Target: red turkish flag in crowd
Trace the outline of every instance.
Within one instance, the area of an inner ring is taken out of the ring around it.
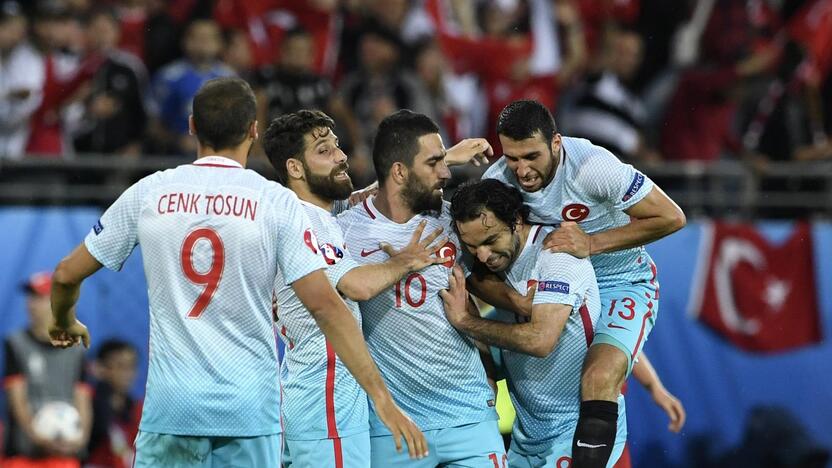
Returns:
[[[773,352],[786,350],[821,342],[820,319],[813,258],[812,233],[809,223],[798,223],[790,237],[780,245],[773,245],[752,226],[712,223],[704,226],[700,252],[698,277],[694,283],[690,298],[690,314],[735,345],[747,351]]]

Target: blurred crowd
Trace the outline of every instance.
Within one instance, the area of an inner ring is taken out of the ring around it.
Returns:
[[[187,134],[191,97],[206,79],[236,74],[250,81],[258,96],[261,127],[275,116],[302,108],[319,108],[334,116],[357,182],[369,180],[372,139],[378,121],[398,108],[409,108],[428,115],[440,124],[446,147],[465,137],[486,135],[500,154],[494,131],[495,117],[504,105],[518,98],[534,98],[554,110],[561,133],[590,138],[631,163],[654,164],[666,161],[737,159],[759,168],[771,161],[832,159],[832,0],[385,0],[3,0],[0,4],[0,158],[62,158],[89,153],[134,156],[153,154],[194,155],[196,140]]]

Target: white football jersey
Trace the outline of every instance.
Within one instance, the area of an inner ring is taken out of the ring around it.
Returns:
[[[287,285],[326,265],[317,250],[308,218],[294,193],[229,159],[217,156],[200,158],[197,162],[149,175],[130,187],[102,216],[85,239],[86,247],[97,260],[110,269],[119,270],[136,245],[141,245],[150,306],[149,369],[141,426],[141,431],[185,435],[242,437],[281,433],[277,352],[271,317],[271,291],[279,268]]]
[[[450,325],[444,314],[444,305],[438,291],[448,288],[451,269],[457,261],[460,243],[452,230],[449,203],[445,202],[439,217],[419,214],[402,224],[389,220],[374,207],[374,196],[338,217],[347,244],[358,263],[378,263],[388,257],[379,247],[380,242],[388,243],[397,250],[407,245],[419,223],[426,219],[425,236],[441,226],[450,239],[438,252],[440,256],[454,259],[443,264],[432,265],[418,272],[413,272],[372,299],[360,303],[364,335],[370,351],[396,402],[423,430],[446,428],[496,419],[494,395],[488,384],[478,351],[470,341]],[[372,436],[389,433],[371,410],[370,423]]]
[[[278,308],[278,330],[286,351],[281,368],[283,388],[283,408],[285,438],[292,440],[309,440],[346,437],[368,430],[368,407],[367,396],[328,342],[312,316],[300,301],[292,288],[284,282],[282,272],[279,272],[275,285]],[[345,245],[341,229],[331,213],[313,204],[300,200],[316,234],[315,243],[327,266],[326,274],[334,288],[345,274],[359,266],[351,257]],[[345,298],[346,303],[360,326],[361,320],[358,303]]]

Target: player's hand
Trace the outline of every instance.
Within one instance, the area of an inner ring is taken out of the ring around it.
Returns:
[[[401,265],[408,271],[418,271],[430,265],[444,263],[453,260],[453,257],[440,257],[436,254],[446,243],[449,238],[445,237],[434,243],[434,242],[444,230],[439,227],[423,239],[421,237],[427,223],[424,219],[419,224],[412,235],[409,243],[397,252],[389,243],[380,243],[379,247],[390,257],[392,261]]]
[[[448,166],[462,165],[469,162],[476,166],[483,164],[488,164],[488,158],[493,156],[493,149],[486,139],[482,138],[471,138],[464,139],[446,151],[445,161]]]
[[[532,313],[533,302],[536,286],[536,282],[528,287],[526,295],[521,295],[513,290],[512,291],[512,301],[515,305],[515,309],[514,312],[522,316],[530,317]]]
[[[468,309],[468,295],[465,284],[465,279],[461,267],[456,264],[453,269],[449,278],[449,288],[440,290],[440,296],[443,300],[445,315],[449,322],[455,327],[459,327],[470,317]]]
[[[583,231],[575,222],[569,221],[565,221],[556,229],[548,234],[544,240],[544,248],[556,252],[561,252],[570,254],[578,258],[587,258],[590,254],[591,243],[590,236]]]
[[[655,403],[663,410],[664,410],[670,419],[668,428],[671,432],[678,433],[684,425],[686,420],[686,413],[684,407],[678,398],[673,395],[662,386],[651,390],[651,395]]]
[[[82,343],[85,348],[89,348],[90,342],[90,336],[87,327],[82,323],[76,319],[71,322],[66,326],[61,326],[53,320],[49,326],[48,330],[52,345],[56,347],[68,348]]]
[[[397,452],[401,453],[402,447],[402,438],[404,439],[411,459],[425,458],[428,454],[428,448],[426,440],[423,434],[413,421],[398,407],[392,399],[388,397],[385,401],[374,401],[374,406],[376,414],[385,426],[391,431]]]
[[[377,181],[362,190],[358,190],[352,193],[348,199],[349,205],[352,206],[358,205],[371,196],[375,195],[378,191],[378,183]]]

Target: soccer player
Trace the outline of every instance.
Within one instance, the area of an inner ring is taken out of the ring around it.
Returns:
[[[428,266],[453,260],[435,255],[436,248],[432,243],[443,232],[440,227],[424,239],[420,237],[427,222],[423,221],[414,229],[409,243],[396,253],[389,244],[382,243],[377,246],[389,256],[386,261],[359,266],[344,242],[343,233],[331,213],[334,201],[348,198],[353,191],[346,154],[341,150],[332,119],[321,111],[301,110],[273,119],[263,138],[263,146],[282,183],[297,195],[312,224],[316,237],[313,243],[325,260],[329,280],[344,296],[357,322],[362,322],[357,301],[364,301],[391,287],[408,273]],[[277,327],[287,349],[282,366],[284,433],[292,467],[370,467],[370,443],[366,394],[348,372],[290,286],[279,275],[275,285],[279,319]],[[444,245],[447,239],[440,239],[438,246]]]
[[[372,411],[370,417],[372,466],[381,468],[455,466],[492,468],[504,458],[505,451],[497,426],[493,391],[489,386],[477,347],[453,328],[445,317],[439,291],[448,287],[449,274],[456,260],[460,245],[452,232],[449,206],[441,197],[450,174],[444,159],[446,152],[436,125],[429,117],[402,109],[384,119],[379,125],[373,149],[373,160],[379,184],[379,192],[338,217],[346,243],[358,255],[354,258],[361,264],[376,263],[388,257],[378,246],[380,242],[390,243],[395,249],[404,246],[422,222],[427,222],[426,229],[442,228],[452,236],[439,251],[440,256],[453,259],[410,274],[374,298],[360,303],[364,335],[371,352],[395,399],[425,432],[431,454],[423,460],[409,460],[393,452],[389,434]]]
[[[600,299],[594,271],[589,260],[577,258],[565,253],[554,253],[544,249],[543,240],[551,228],[530,224],[527,219],[528,212],[519,190],[496,180],[486,179],[459,187],[452,198],[451,211],[460,241],[480,265],[502,276],[507,284],[520,294],[525,294],[529,285],[536,285],[531,316],[525,317],[499,310],[495,321],[468,312],[465,281],[461,268],[456,268],[448,290],[441,292],[448,320],[462,332],[483,343],[501,348],[501,356],[511,398],[517,413],[508,460],[510,467],[567,467],[572,454],[572,440],[579,413],[581,369],[600,314]],[[626,439],[626,419],[623,396],[618,396],[617,435],[609,464],[610,468],[622,453]]]
[[[141,244],[150,305],[150,348],[147,390],[136,448],[136,467],[279,466],[282,445],[276,348],[271,321],[271,289],[278,270],[316,320],[334,349],[373,401],[378,414],[396,436],[404,436],[414,457],[424,452],[424,437],[393,401],[366,348],[356,321],[324,275],[325,262],[310,239],[315,238],[308,219],[293,192],[244,168],[250,148],[257,137],[255,96],[246,82],[232,77],[208,81],[195,96],[189,126],[199,142],[197,162],[153,174],[132,185],[103,215],[82,243],[56,267],[51,298],[53,317],[50,333],[55,345],[70,346],[81,341],[88,347],[89,335],[85,326],[76,319],[73,309],[82,281],[103,266],[118,271],[136,245]]]
[[[658,312],[659,292],[655,265],[643,246],[681,229],[686,223],[682,210],[646,176],[629,165],[621,163],[613,154],[587,140],[560,136],[549,110],[535,101],[521,100],[509,104],[499,115],[496,129],[505,155],[486,171],[482,178],[493,178],[518,187],[530,211],[529,220],[534,223],[560,226],[545,237],[544,246],[557,252],[566,252],[581,258],[589,256],[595,269],[601,298],[601,319],[584,366],[581,387],[581,410],[573,445],[573,468],[597,468],[605,466],[614,446],[618,414],[617,401],[620,390],[653,326]],[[478,282],[474,276],[468,286],[474,293],[493,305],[511,310],[528,309],[528,298],[499,285],[497,281]]]

